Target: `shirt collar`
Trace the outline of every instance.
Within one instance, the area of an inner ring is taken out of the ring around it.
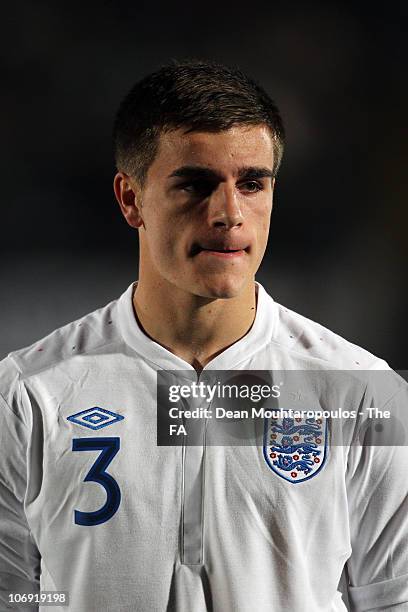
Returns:
[[[225,370],[232,369],[241,362],[249,359],[251,355],[257,352],[271,340],[277,320],[277,312],[276,305],[272,298],[258,281],[254,281],[257,293],[257,308],[254,322],[248,332],[244,336],[211,360],[202,370]],[[132,283],[117,301],[117,312],[118,322],[124,339],[127,344],[143,357],[151,361],[160,368],[168,370],[194,370],[193,366],[150,338],[143,332],[139,325],[134,312],[132,298],[134,289],[138,281]]]

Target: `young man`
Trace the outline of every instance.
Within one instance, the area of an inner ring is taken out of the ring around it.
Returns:
[[[273,421],[269,434],[289,425],[281,454],[269,439],[259,445],[207,445],[204,437],[195,444],[157,446],[157,373],[180,371],[180,376],[198,381],[220,371],[356,371],[355,381],[364,379],[364,371],[388,370],[386,363],[313,322],[275,303],[255,278],[267,244],[275,179],[282,155],[284,132],[278,110],[264,90],[238,70],[206,61],[173,62],[138,82],[120,106],[115,125],[116,172],[114,191],[126,221],[138,231],[140,247],[139,277],[118,300],[56,331],[30,347],[11,353],[0,365],[0,599],[4,610],[11,594],[41,591],[68,592],[71,612],[115,611],[252,612],[259,610],[317,612],[346,610],[337,586],[346,565],[353,610],[408,610],[408,498],[406,446],[335,445],[319,419]],[[406,388],[376,396],[365,383],[353,389],[351,404],[364,399],[374,405],[404,404]],[[330,406],[332,399],[317,393],[321,405]]]

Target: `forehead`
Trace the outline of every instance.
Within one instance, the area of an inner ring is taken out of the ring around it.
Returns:
[[[175,130],[161,134],[157,155],[150,169],[153,174],[167,174],[179,166],[190,164],[201,165],[231,174],[238,168],[244,166],[273,166],[273,141],[268,127],[263,125],[258,126],[235,126],[227,130],[215,133],[211,132],[194,132],[186,134],[181,130]]]

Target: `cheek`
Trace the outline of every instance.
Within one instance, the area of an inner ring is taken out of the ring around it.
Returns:
[[[270,217],[267,217],[264,221],[263,231],[264,231],[266,239],[267,239],[269,231],[270,225]]]
[[[261,207],[254,212],[253,222],[255,225],[257,235],[259,240],[263,241],[267,239],[270,223],[271,213],[271,209],[270,205],[266,205]]]
[[[179,233],[172,222],[161,219],[156,219],[150,224],[147,236],[151,258],[156,261],[159,267],[164,265],[162,264],[173,265],[180,251],[180,246]]]

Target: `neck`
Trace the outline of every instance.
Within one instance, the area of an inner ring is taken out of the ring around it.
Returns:
[[[149,337],[192,365],[198,372],[217,355],[244,336],[249,330],[255,320],[256,306],[255,284],[252,279],[238,296],[226,299],[205,298],[187,292],[165,282],[152,285],[140,278],[133,296],[134,309],[139,323],[143,330]]]

